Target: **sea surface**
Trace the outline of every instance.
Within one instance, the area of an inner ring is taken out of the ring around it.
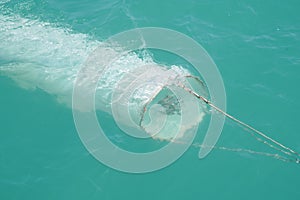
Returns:
[[[229,151],[215,148],[205,159],[198,159],[198,147],[193,146],[179,159],[168,167],[151,173],[141,174],[133,174],[116,171],[97,161],[86,149],[80,140],[73,121],[72,111],[69,107],[57,100],[58,93],[52,88],[43,89],[46,78],[41,71],[37,71],[37,63],[49,64],[59,71],[60,67],[76,63],[78,59],[85,56],[98,41],[102,41],[117,33],[134,28],[149,27],[161,27],[171,29],[186,34],[204,47],[217,65],[225,85],[227,100],[227,112],[261,130],[271,137],[299,152],[300,148],[300,105],[299,80],[300,70],[300,2],[296,0],[270,0],[266,1],[256,0],[249,1],[239,0],[212,1],[208,0],[123,1],[109,0],[84,0],[80,1],[60,0],[0,0],[0,69],[12,68],[10,72],[0,73],[0,199],[6,200],[15,199],[29,200],[38,199],[160,199],[222,199],[226,200],[249,199],[299,199],[300,165],[292,162],[284,162],[273,157],[241,151]],[[260,143],[240,126],[227,120],[217,146],[236,149],[247,149],[273,154],[277,152]],[[130,149],[134,145],[118,135],[122,147]],[[170,65],[176,64],[172,56],[163,58],[163,53],[161,59]],[[38,40],[42,34],[50,44],[40,41],[33,43],[29,38]],[[106,123],[106,129],[114,129],[115,123]],[[202,136],[200,131],[195,143],[201,143]],[[66,46],[54,46],[64,41]],[[69,85],[70,81],[66,78],[64,84]],[[21,76],[26,82],[18,82]],[[33,82],[36,89],[30,87]]]

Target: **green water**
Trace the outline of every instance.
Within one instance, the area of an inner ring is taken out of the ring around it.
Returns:
[[[54,96],[40,89],[34,90],[24,90],[4,74],[0,80],[0,199],[219,199],[300,199],[300,193],[298,184],[300,167],[296,164],[283,162],[273,158],[245,153],[229,152],[216,149],[203,160],[198,159],[199,149],[192,147],[176,162],[164,169],[148,174],[130,174],[119,172],[105,166],[93,158],[84,147],[77,134],[70,109],[56,101]],[[1,1],[1,15],[7,12],[30,19],[54,24],[61,29],[69,29],[75,32],[89,35],[96,40],[102,40],[114,34],[131,28],[153,26],[169,28],[186,34],[196,40],[207,50],[218,66],[226,88],[228,112],[251,124],[274,138],[300,152],[299,119],[298,112],[300,108],[299,98],[300,50],[300,28],[299,1],[232,1],[98,1],[87,0],[76,3],[67,0],[35,1]],[[237,125],[227,121],[217,146],[221,146],[269,152],[274,152],[258,142]],[[0,64],[8,62],[4,56],[0,54]]]

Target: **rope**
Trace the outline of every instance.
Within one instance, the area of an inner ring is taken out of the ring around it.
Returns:
[[[262,139],[256,137],[256,139],[265,144],[266,144],[272,148],[280,151],[285,154],[290,155],[288,156],[292,156],[294,155],[298,157],[296,159],[294,156],[294,162],[299,163],[300,163],[300,158],[299,160],[300,155],[299,153],[284,145],[266,135],[262,132],[247,124],[241,121],[229,114],[225,112],[216,106],[214,104],[204,97],[198,94],[192,90],[180,83],[178,83],[178,86],[182,88],[188,92],[193,95],[200,100],[204,102],[211,107],[220,113],[224,115],[233,121],[252,131],[262,137],[267,140],[267,141],[262,140]],[[275,146],[267,142],[268,141],[272,142],[274,144],[278,146],[278,147]]]

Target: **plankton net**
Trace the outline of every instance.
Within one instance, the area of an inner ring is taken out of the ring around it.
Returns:
[[[299,153],[271,138],[262,132],[226,113],[214,104],[214,99],[210,99],[207,93],[205,85],[200,79],[194,76],[187,70],[179,66],[168,66],[157,64],[152,59],[140,58],[134,53],[129,53],[120,57],[112,63],[107,62],[116,57],[116,49],[101,47],[96,54],[89,56],[92,51],[103,43],[89,39],[87,35],[79,34],[36,20],[25,19],[19,16],[0,14],[0,56],[8,60],[1,62],[0,71],[1,75],[9,77],[15,81],[22,87],[28,89],[39,88],[57,98],[61,102],[72,107],[72,95],[74,83],[77,79],[77,85],[82,92],[80,98],[81,104],[72,108],[87,112],[92,109],[93,104],[98,109],[112,114],[121,128],[137,137],[145,137],[149,134],[153,138],[175,142],[183,142],[178,139],[193,136],[185,133],[192,129],[196,129],[206,113],[206,107],[213,109],[222,115],[248,129],[258,140],[285,155],[285,157],[275,154],[275,157],[285,161],[299,162]],[[91,67],[82,70],[81,76],[77,76],[81,66],[89,55],[87,62]],[[94,102],[87,102],[85,97],[94,95]],[[216,148],[203,146],[193,145],[202,148]],[[181,117],[185,113],[185,118]],[[140,134],[142,132],[147,134]]]

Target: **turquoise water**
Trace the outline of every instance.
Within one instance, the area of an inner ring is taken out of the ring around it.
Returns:
[[[31,51],[26,56],[27,62],[46,62],[56,66],[70,62],[65,59],[73,55],[74,48],[78,54],[73,58],[84,56],[89,47],[79,42],[88,35],[89,45],[93,46],[93,41],[100,41],[119,32],[136,27],[155,26],[169,28],[184,33],[196,40],[207,50],[218,66],[226,88],[228,112],[259,129],[295,150],[300,151],[299,121],[298,112],[300,108],[298,87],[300,68],[300,16],[298,12],[300,5],[298,1],[206,1],[95,1],[89,0],[76,3],[72,1],[2,1],[0,5],[1,16],[17,16],[37,22],[32,24],[27,31],[17,32],[20,39],[19,43],[11,46],[5,46],[2,40],[0,46],[0,67],[6,67],[8,63],[17,62],[20,51],[18,47],[25,35],[34,36],[40,29],[35,24],[51,23],[56,28],[48,31],[46,37],[51,37],[52,41],[68,40],[70,34],[80,34],[69,41],[66,49],[72,48],[68,55],[58,51],[59,60],[48,59],[42,52],[48,53],[53,51],[49,45],[40,45],[41,49],[37,52]],[[41,89],[29,90],[21,87],[4,74],[0,78],[0,108],[1,112],[0,141],[0,199],[162,199],[283,199],[298,199],[300,195],[298,188],[299,168],[296,164],[283,162],[273,158],[246,153],[224,151],[216,149],[209,156],[202,160],[197,157],[199,149],[192,147],[175,163],[162,170],[146,174],[130,174],[119,172],[107,167],[96,160],[85,149],[76,132],[71,109],[57,101],[53,93]],[[232,148],[242,148],[273,153],[273,151],[261,144],[234,123],[227,121],[217,145]],[[22,72],[25,77],[34,66],[22,63],[27,73]],[[45,79],[29,76],[28,81],[36,82]],[[1,25],[8,23],[5,17],[1,17]],[[170,58],[165,58],[171,65],[174,60]],[[135,144],[122,143],[123,147]]]

